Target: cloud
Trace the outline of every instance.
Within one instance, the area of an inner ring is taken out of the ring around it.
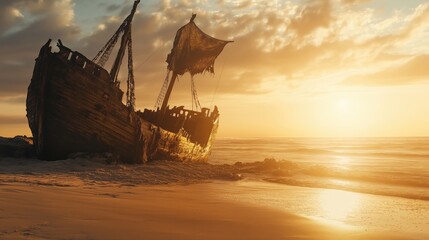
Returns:
[[[121,8],[121,5],[119,4],[110,4],[106,6],[106,10],[109,12],[113,12],[116,11],[116,10]]]
[[[6,4],[5,3],[1,3],[3,4],[0,4],[0,36],[4,34],[10,27],[19,22],[23,19],[23,15],[22,14],[18,9],[11,6],[1,6]]]
[[[361,47],[365,47],[372,46],[380,48],[386,47],[396,47],[396,45],[401,43],[413,37],[419,37],[414,35],[421,29],[429,27],[429,4],[422,4],[415,9],[413,13],[405,17],[403,24],[403,27],[394,32],[390,34],[380,34],[369,39],[361,44]]]
[[[16,116],[0,115],[0,124],[3,125],[17,125],[26,124],[28,123],[26,117],[24,116]]]
[[[0,34],[4,33],[0,38],[0,51],[2,54],[0,61],[0,70],[2,73],[0,76],[0,96],[23,95],[26,91],[31,77],[35,59],[40,48],[49,38],[61,38],[70,41],[76,40],[80,32],[79,28],[74,23],[73,3],[69,0],[49,1],[15,0],[17,1],[2,1],[0,9],[4,11],[8,9],[16,9],[15,16],[8,15],[4,15],[0,18],[10,18],[5,21],[0,21]],[[18,11],[21,15],[17,14]]]
[[[378,86],[395,85],[400,85],[413,84],[417,82],[424,81],[429,81],[429,68],[427,67],[429,60],[429,55],[424,55],[415,57],[403,64],[396,66],[390,67],[382,71],[370,74],[353,76],[343,81],[343,84],[348,85]]]
[[[234,39],[234,43],[228,44],[218,59],[215,66],[216,75],[195,76],[200,98],[208,97],[217,87],[219,95],[242,94],[264,94],[274,90],[276,85],[265,84],[273,79],[283,79],[278,84],[298,83],[302,80],[320,78],[342,71],[370,66],[387,66],[410,57],[402,46],[408,41],[421,38],[422,32],[428,29],[429,11],[428,4],[422,4],[411,12],[398,11],[386,17],[377,15],[376,9],[353,8],[347,5],[368,2],[363,0],[342,0],[340,5],[338,1],[318,0],[293,2],[289,1],[165,1],[149,4],[142,2],[133,22],[133,47],[137,97],[139,106],[152,105],[162,85],[166,72],[165,58],[170,51],[175,34],[178,28],[187,23],[192,13],[198,13],[195,21],[199,27],[207,33],[221,39]],[[64,44],[92,59],[113,34],[132,7],[132,1],[127,1],[126,5],[105,4],[99,8],[107,13],[93,26],[102,26],[85,35],[76,24],[73,4],[70,0],[52,1],[41,1],[18,0],[0,2],[4,20],[0,22],[0,32],[9,33],[0,37],[0,50],[3,55],[0,65],[0,96],[6,97],[21,96],[25,93],[31,77],[34,60],[40,47],[50,38],[54,39],[61,38]],[[173,94],[180,100],[190,99],[189,76],[184,75]],[[126,80],[126,70],[124,66],[119,78]],[[10,9],[17,9],[22,15],[15,13]],[[111,59],[116,54],[114,50]]]
[[[347,4],[359,4],[371,2],[373,0],[341,0],[342,3]]]
[[[298,36],[306,36],[310,33],[319,28],[328,28],[332,20],[331,11],[331,6],[329,0],[314,0],[311,4],[303,6],[297,15],[297,16],[292,19],[290,23],[289,28],[296,31],[298,34]]]
[[[25,104],[26,100],[26,95],[16,95],[18,96],[6,97],[0,97],[0,102],[8,104],[14,104],[21,105]]]

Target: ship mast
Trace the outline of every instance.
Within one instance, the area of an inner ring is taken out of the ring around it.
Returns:
[[[114,63],[111,69],[110,74],[111,78],[113,82],[117,82],[117,77],[122,60],[129,41],[131,41],[131,23],[136,10],[138,4],[139,4],[140,0],[136,0],[134,3],[132,10],[130,14],[125,20],[124,22],[126,22],[126,26],[123,31],[123,35],[121,41],[121,45],[117,55]],[[129,51],[128,54],[132,54]]]
[[[120,26],[115,33],[93,59],[93,63],[94,62],[103,67],[108,60],[113,49],[120,35],[122,34],[121,44],[111,69],[110,74],[111,81],[116,84],[120,84],[117,78],[124,55],[126,50],[128,51],[128,69],[127,92],[127,106],[133,109],[135,105],[134,84],[133,64],[132,55],[131,25],[133,17],[136,11],[137,6],[141,0],[135,0],[133,7],[130,13]]]
[[[172,90],[178,75],[182,75],[186,72],[189,72],[191,76],[192,89],[193,97],[197,104],[199,104],[196,94],[193,80],[193,76],[207,71],[213,73],[214,73],[214,63],[216,58],[222,51],[226,44],[233,41],[228,41],[220,40],[208,35],[198,28],[194,22],[196,14],[192,14],[189,23],[180,28],[177,32],[174,41],[170,54],[168,54],[166,62],[169,63],[167,67],[168,71],[165,81],[158,98],[157,105],[160,104],[160,100],[163,99],[160,111],[161,120],[165,114]],[[168,81],[169,73],[173,73],[170,81]]]
[[[176,79],[177,79],[178,74],[177,72],[173,70],[173,74],[170,81],[169,80],[169,84],[165,94],[161,108],[161,117],[165,113],[170,96]],[[196,14],[192,14],[190,21],[189,21],[190,23],[193,22],[196,16]],[[177,35],[175,41],[176,42],[177,40]],[[168,59],[167,60],[168,62]]]

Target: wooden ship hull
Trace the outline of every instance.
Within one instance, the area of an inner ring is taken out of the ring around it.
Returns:
[[[167,76],[157,102],[161,99],[163,103],[155,110],[135,111],[134,80],[132,57],[131,24],[136,8],[140,1],[136,0],[130,14],[94,59],[90,60],[83,55],[64,46],[60,40],[58,42],[59,52],[51,52],[50,39],[41,49],[37,58],[27,96],[27,116],[38,158],[50,160],[63,159],[76,152],[110,152],[124,162],[139,163],[157,159],[169,159],[203,161],[207,160],[210,153],[212,142],[218,127],[219,114],[216,105],[211,113],[209,109],[200,107],[200,111],[186,110],[183,106],[168,108],[168,101],[177,76],[188,72],[192,75],[206,71],[213,72],[214,61],[229,41],[218,40],[202,32],[193,22],[194,14],[189,23],[178,30],[171,53],[167,57],[168,71],[173,73],[171,79]],[[126,103],[121,102],[124,94],[119,85],[118,74],[126,50],[128,53],[128,73]],[[110,71],[106,71],[103,66],[108,60],[111,52],[121,35],[121,44]],[[193,91],[195,103],[199,103]]]
[[[126,162],[143,162],[154,159],[168,158],[170,159],[206,161],[210,153],[211,143],[217,128],[217,122],[213,124],[209,134],[209,138],[205,144],[190,141],[188,137],[183,136],[183,131],[174,132],[168,131],[146,120],[141,112],[136,112],[122,103],[122,90],[116,85],[111,82],[109,73],[78,52],[64,50],[57,53],[52,53],[49,40],[41,49],[36,61],[32,79],[28,88],[27,101],[27,116],[30,128],[33,134],[35,147],[39,158],[48,160],[63,159],[73,152],[110,152]]]

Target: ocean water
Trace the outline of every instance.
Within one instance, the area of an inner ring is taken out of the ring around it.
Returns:
[[[384,231],[395,234],[410,234],[410,240],[419,235],[419,239],[426,239],[429,234],[429,138],[254,138],[250,139],[224,138],[216,140],[209,162],[219,164],[233,164],[237,162],[249,163],[271,158],[284,163],[284,168],[277,176],[262,176],[237,183],[243,191],[226,193],[223,197],[282,209],[324,222],[367,230]]]
[[[360,192],[403,197],[415,199],[429,200],[429,138],[256,138],[250,139],[224,138],[216,141],[209,162],[219,164],[232,164],[236,162],[249,162],[262,161],[267,158],[271,158],[292,163],[295,167],[288,176],[270,180],[280,183],[292,185],[350,190]]]

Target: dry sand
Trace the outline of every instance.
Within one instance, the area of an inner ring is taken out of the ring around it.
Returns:
[[[366,233],[336,228],[318,224],[308,219],[284,212],[266,208],[232,202],[216,197],[216,189],[221,185],[226,188],[233,187],[232,183],[225,182],[210,183],[187,185],[129,186],[93,186],[71,187],[46,186],[12,183],[0,185],[0,239],[395,239],[390,236]]]
[[[394,237],[384,234],[369,233],[319,224],[312,220],[287,212],[250,204],[243,201],[233,201],[221,196],[225,192],[242,191],[235,182],[237,178],[232,167],[162,161],[155,164],[135,165],[105,164],[109,156],[79,155],[65,161],[46,162],[33,159],[0,158],[0,239],[192,239],[410,239],[406,237]]]

